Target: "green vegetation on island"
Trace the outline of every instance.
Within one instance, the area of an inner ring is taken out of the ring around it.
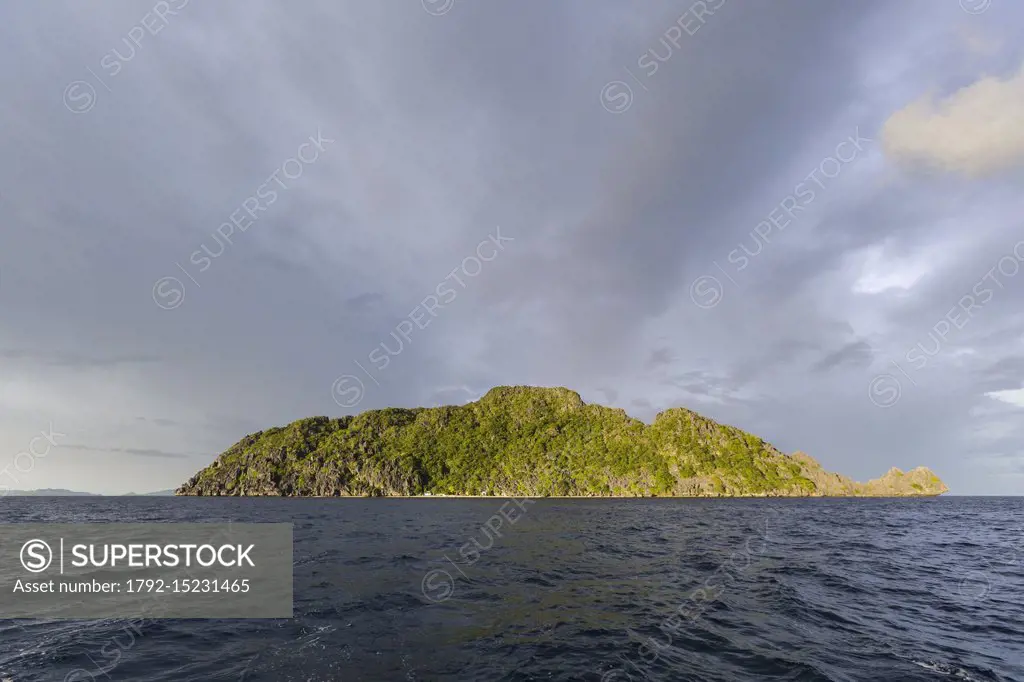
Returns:
[[[826,471],[812,458],[800,452],[789,457],[755,435],[715,422],[683,407],[662,411],[650,425],[628,416],[623,410],[584,403],[578,394],[565,388],[497,387],[477,401],[460,406],[408,409],[388,408],[340,418],[314,417],[247,436],[177,490],[178,495],[217,496],[408,496],[426,495],[696,497],[758,496],[935,496],[949,490],[936,475],[923,466],[905,473],[896,468],[865,485]]]

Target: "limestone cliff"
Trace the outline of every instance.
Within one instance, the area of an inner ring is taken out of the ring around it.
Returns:
[[[716,422],[685,408],[666,409],[649,426],[620,410],[584,403],[578,394],[565,388],[497,387],[478,401],[461,406],[376,410],[342,418],[315,417],[247,436],[178,489],[178,495],[384,496],[411,495],[578,496],[788,496],[934,496],[949,489],[926,467],[904,473],[896,469],[864,485],[826,471],[807,454],[786,455],[756,436]]]

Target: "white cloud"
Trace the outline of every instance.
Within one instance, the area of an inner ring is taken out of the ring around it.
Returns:
[[[937,102],[929,95],[919,98],[891,116],[883,127],[883,145],[887,154],[898,161],[926,165],[973,176],[985,176],[1024,164],[1024,108],[1024,66],[1020,71],[1009,78],[985,77]]]
[[[997,391],[986,393],[987,396],[1020,407],[1024,407],[1024,388],[1021,389]]]
[[[934,265],[928,258],[916,259],[886,258],[884,247],[879,246],[868,249],[866,259],[862,266],[861,273],[853,286],[854,293],[875,294],[881,293],[894,289],[907,291],[933,270]]]

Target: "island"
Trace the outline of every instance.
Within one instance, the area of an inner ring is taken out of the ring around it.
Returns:
[[[660,412],[650,424],[628,416],[624,410],[585,403],[577,392],[564,388],[510,386],[494,388],[478,400],[464,405],[413,409],[387,408],[339,418],[314,417],[246,436],[175,491],[178,496],[221,496],[374,497],[387,496],[622,497],[920,497],[942,495],[949,488],[925,466],[905,472],[894,468],[883,476],[863,484],[824,470],[816,460],[803,453],[785,454],[760,438],[679,407]]]

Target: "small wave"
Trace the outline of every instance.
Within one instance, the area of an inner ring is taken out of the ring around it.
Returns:
[[[942,663],[938,663],[912,660],[914,664],[933,672],[952,677],[970,682],[983,682],[978,678],[973,677],[964,669]]]

